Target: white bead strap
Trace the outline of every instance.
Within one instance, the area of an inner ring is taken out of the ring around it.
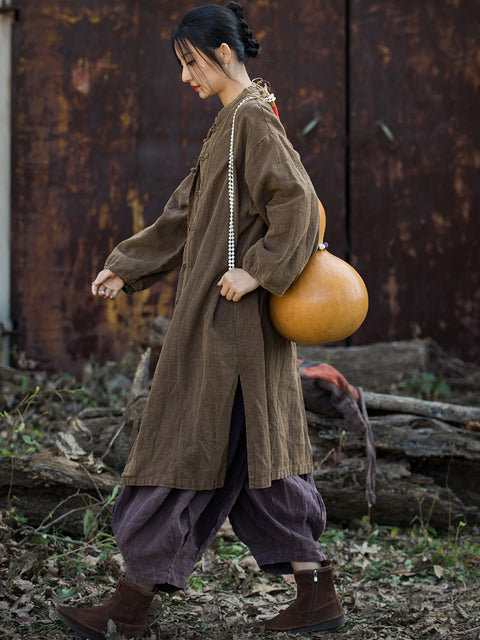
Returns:
[[[231,132],[229,157],[228,168],[228,182],[229,204],[229,218],[228,241],[228,270],[235,269],[235,240],[234,217],[234,130],[236,115],[239,108],[247,101],[251,99],[259,99],[264,102],[269,103],[275,102],[276,99],[273,93],[268,93],[267,89],[259,85],[255,80],[254,82],[263,93],[261,96],[247,96],[238,104],[233,114]]]
[[[234,134],[234,130],[236,115],[239,108],[247,101],[251,99],[259,99],[264,102],[270,103],[275,102],[275,98],[274,94],[266,93],[265,95],[259,96],[248,96],[241,101],[237,106],[233,114],[231,132],[229,157],[228,170],[228,182],[229,204],[229,219],[228,242],[228,270],[235,269],[235,241],[234,218]]]
[[[228,183],[229,205],[229,218],[228,241],[228,270],[231,270],[235,268],[235,241],[234,218],[234,136],[234,130],[236,115],[238,110],[243,103],[251,99],[255,99],[255,96],[248,96],[241,101],[237,106],[233,115],[232,121],[229,156],[228,171]]]

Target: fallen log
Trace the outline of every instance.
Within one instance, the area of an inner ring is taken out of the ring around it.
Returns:
[[[461,520],[470,524],[480,524],[480,495],[477,490],[480,479],[480,435],[433,418],[405,414],[370,417],[375,438],[377,453],[377,499],[375,507],[369,511],[365,493],[365,459],[363,437],[345,431],[344,421],[339,418],[324,417],[307,411],[310,433],[316,466],[314,475],[316,484],[326,503],[329,519],[333,522],[349,522],[361,518],[369,513],[374,523],[408,527],[415,521],[429,524],[439,529],[445,529]]]
[[[364,398],[367,409],[370,409],[389,412],[396,412],[426,416],[449,422],[464,424],[465,425],[474,422],[480,422],[480,407],[471,407],[434,401],[428,401],[410,397],[378,393],[368,391],[364,391]]]
[[[99,465],[90,463],[86,458],[81,462],[70,460],[65,457],[42,453],[27,456],[13,457],[0,457],[0,509],[13,509],[27,519],[29,525],[36,527],[41,531],[51,527],[75,536],[82,536],[84,532],[83,520],[86,509],[91,509],[93,519],[100,514],[120,480],[118,475],[105,468],[99,474]]]
[[[314,458],[316,484],[326,503],[330,523],[349,523],[368,514],[378,525],[409,526],[416,521],[430,524],[440,530],[461,520],[471,524],[480,524],[480,495],[478,491],[480,480],[480,435],[432,418],[403,414],[371,417],[377,452],[377,500],[375,508],[369,511],[365,493],[365,446],[363,437],[346,431],[343,419],[322,416],[307,411]],[[128,450],[128,440],[137,428],[144,404],[144,400],[133,404],[124,415],[84,415],[84,428],[79,431],[77,419],[70,422],[76,440],[84,451],[77,461],[50,454],[36,454],[19,458],[0,458],[0,507],[14,506],[35,527],[51,525],[71,535],[81,535],[83,531],[83,516],[87,508],[98,514],[120,480],[119,473]],[[122,425],[126,425],[111,451],[104,457],[105,467],[100,461],[114,432]]]
[[[416,525],[433,527],[439,531],[446,531],[451,526],[454,530],[460,521],[466,522],[470,525],[478,524],[480,520],[478,509],[467,508],[451,489],[439,486],[434,479],[419,473],[413,473],[407,463],[380,460],[377,469],[377,499],[375,507],[369,509],[366,500],[362,499],[363,479],[365,472],[363,461],[358,459],[346,459],[340,464],[330,469],[314,471],[314,478],[317,488],[321,494],[325,503],[329,522],[346,524],[352,526],[368,515],[372,524],[403,527],[407,528]]]
[[[480,524],[480,433],[466,430],[463,425],[479,422],[480,409],[369,392],[364,392],[376,442],[378,465],[376,506],[370,512],[365,495],[365,438],[346,431],[345,421],[335,411],[325,414],[307,412],[314,457],[316,483],[326,502],[330,522],[348,523],[369,513],[376,523],[406,527],[416,520],[443,529],[460,520]],[[139,364],[128,407],[88,408],[62,423],[54,436],[54,441],[63,455],[36,454],[22,458],[0,458],[0,507],[13,506],[35,526],[42,527],[49,524],[72,535],[82,535],[85,509],[100,514],[118,481],[133,439],[138,430],[148,391],[148,353]],[[421,365],[425,351],[423,342],[398,346],[404,364],[410,362],[410,371]],[[391,345],[381,345],[369,354],[372,359],[381,352],[384,360],[391,351]],[[19,381],[12,379],[12,391]]]
[[[344,375],[350,384],[379,392],[388,392],[392,385],[396,385],[401,381],[410,379],[416,375],[428,370],[430,342],[427,338],[394,342],[381,342],[369,345],[342,347],[298,345],[298,354],[301,359],[317,362],[322,362],[330,364]]]

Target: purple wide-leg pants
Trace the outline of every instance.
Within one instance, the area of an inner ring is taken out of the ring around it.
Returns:
[[[158,589],[168,591],[184,588],[187,578],[200,556],[211,543],[227,516],[238,538],[246,544],[262,569],[277,574],[292,573],[290,561],[321,562],[325,557],[317,541],[325,529],[326,515],[324,503],[315,486],[312,475],[293,476],[273,481],[271,487],[262,489],[249,489],[248,482],[244,408],[240,385],[236,394],[232,415],[226,477],[223,487],[213,490],[185,490],[162,487],[125,486],[114,504],[112,524],[116,540],[126,563],[126,578],[137,584],[156,584]]]

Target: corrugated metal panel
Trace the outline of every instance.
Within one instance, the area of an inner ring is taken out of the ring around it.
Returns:
[[[365,275],[371,298],[371,308],[366,322],[355,338],[355,343],[406,338],[419,334],[432,337],[452,354],[473,360],[480,357],[480,271],[478,267],[478,239],[480,235],[479,201],[480,131],[477,109],[480,81],[480,62],[478,44],[478,25],[480,21],[480,3],[475,0],[376,2],[355,0],[351,8],[352,39],[351,60],[351,224],[354,261]]]
[[[118,2],[45,0],[41,2],[18,1],[21,20],[15,27],[14,60],[13,290],[12,312],[17,324],[17,347],[45,367],[75,370],[92,354],[99,360],[120,356],[134,344],[145,342],[152,317],[171,313],[175,273],[160,286],[131,298],[121,295],[113,305],[91,298],[88,285],[113,245],[156,219],[166,199],[194,162],[204,136],[220,104],[202,103],[180,84],[179,69],[170,49],[169,36],[179,17],[192,6],[192,2]],[[306,165],[329,214],[328,236],[341,255],[343,239],[343,3],[327,0],[320,9],[315,3],[284,3],[264,1],[249,4],[246,13],[264,48],[264,56],[252,68],[252,76],[261,75],[272,82],[283,122]],[[307,135],[298,135],[315,118],[319,124]]]
[[[467,359],[480,358],[480,290],[476,243],[479,233],[478,209],[480,150],[476,108],[480,75],[476,27],[480,18],[479,0],[381,2],[326,0],[320,3],[258,0],[245,6],[247,17],[263,46],[263,55],[250,66],[252,76],[262,76],[271,82],[286,129],[298,149],[327,210],[327,236],[334,254],[343,255],[345,224],[349,221],[352,259],[367,281],[372,305],[365,324],[351,340],[355,343],[407,338],[417,333],[431,336],[452,353]],[[14,27],[12,315],[17,325],[17,346],[43,366],[76,370],[92,354],[97,359],[118,358],[133,345],[145,343],[152,317],[171,313],[176,274],[147,292],[109,304],[90,297],[89,284],[113,245],[156,218],[169,195],[194,162],[204,136],[220,105],[203,101],[182,86],[169,41],[170,32],[191,1],[72,2],[18,0],[21,20]],[[346,10],[350,28],[350,82],[345,86]],[[345,184],[345,158],[349,158],[350,192]],[[349,101],[350,122],[345,121],[346,97]]]

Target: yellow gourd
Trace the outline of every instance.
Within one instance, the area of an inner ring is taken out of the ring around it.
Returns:
[[[289,340],[302,344],[324,344],[344,339],[354,333],[364,321],[368,310],[368,295],[366,287],[361,277],[351,265],[331,254],[325,249],[318,249],[296,281],[282,296],[271,295],[269,304],[272,323],[278,332]],[[319,200],[320,225],[319,244],[322,244],[326,225],[326,218],[324,208]]]

